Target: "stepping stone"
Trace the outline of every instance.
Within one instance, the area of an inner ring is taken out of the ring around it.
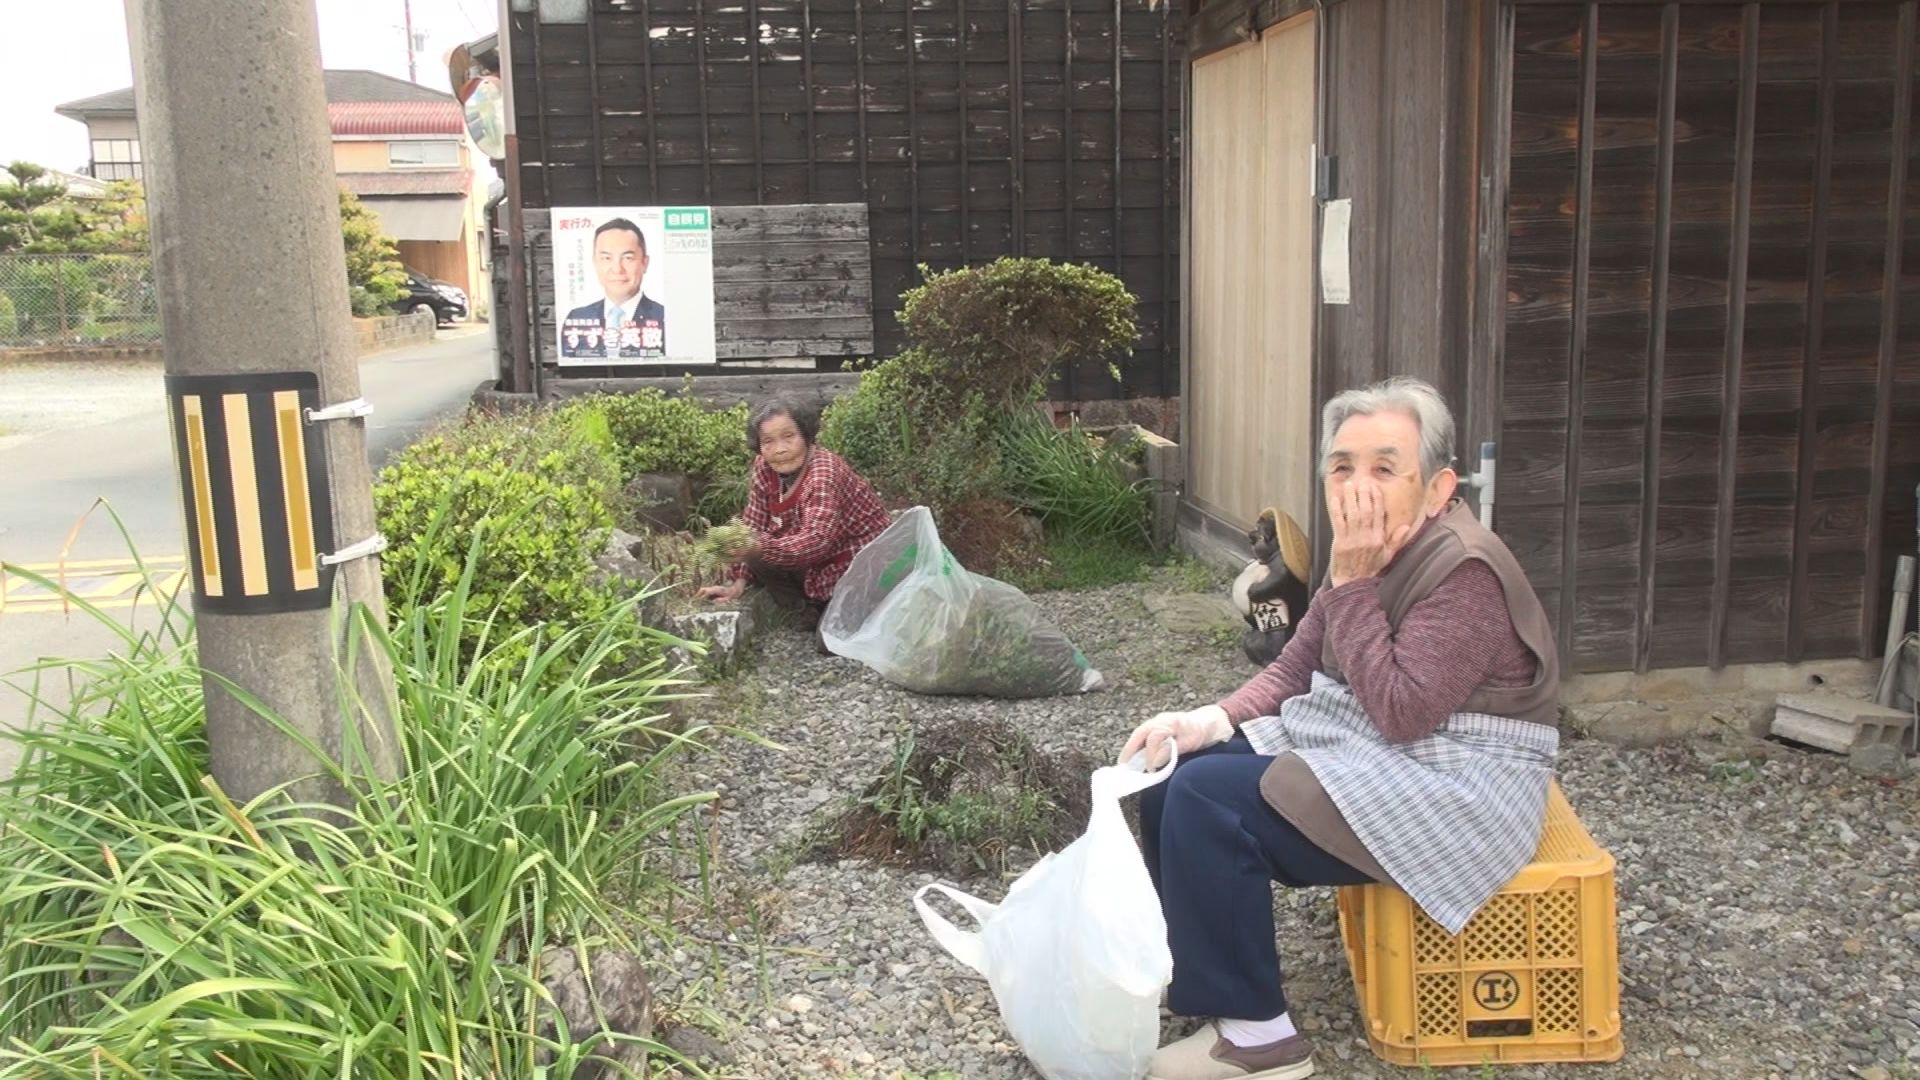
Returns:
[[[1186,593],[1174,594],[1150,594],[1142,597],[1155,623],[1170,632],[1188,635],[1205,635],[1221,629],[1236,630],[1245,629],[1245,621],[1230,601],[1223,595]]]

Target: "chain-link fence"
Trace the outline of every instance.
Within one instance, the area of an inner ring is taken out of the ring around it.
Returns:
[[[91,254],[71,255],[0,254],[0,347],[159,344],[161,332],[150,258],[145,255]]]

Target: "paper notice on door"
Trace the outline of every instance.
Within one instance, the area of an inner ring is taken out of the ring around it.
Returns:
[[[1351,300],[1349,245],[1352,199],[1346,198],[1328,201],[1323,208],[1322,233],[1322,249],[1320,255],[1320,276],[1323,302],[1329,304],[1349,304]]]

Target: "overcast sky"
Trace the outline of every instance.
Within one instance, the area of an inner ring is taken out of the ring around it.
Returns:
[[[132,77],[126,33],[125,0],[0,0],[0,163],[23,159],[62,169],[77,170],[89,161],[84,125],[53,113],[58,104],[130,86]],[[406,38],[403,28],[405,0],[316,0],[325,67],[372,69],[402,78],[407,76]],[[454,46],[491,32],[498,24],[496,0],[411,0],[414,30],[427,38],[416,62],[419,83],[449,92],[444,59]]]

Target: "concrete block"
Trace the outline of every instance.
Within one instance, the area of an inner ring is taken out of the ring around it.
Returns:
[[[1779,697],[1771,730],[1772,735],[1839,753],[1850,754],[1863,747],[1879,745],[1901,748],[1912,718],[1910,713],[1877,705],[1872,702],[1833,694],[1784,694]]]

